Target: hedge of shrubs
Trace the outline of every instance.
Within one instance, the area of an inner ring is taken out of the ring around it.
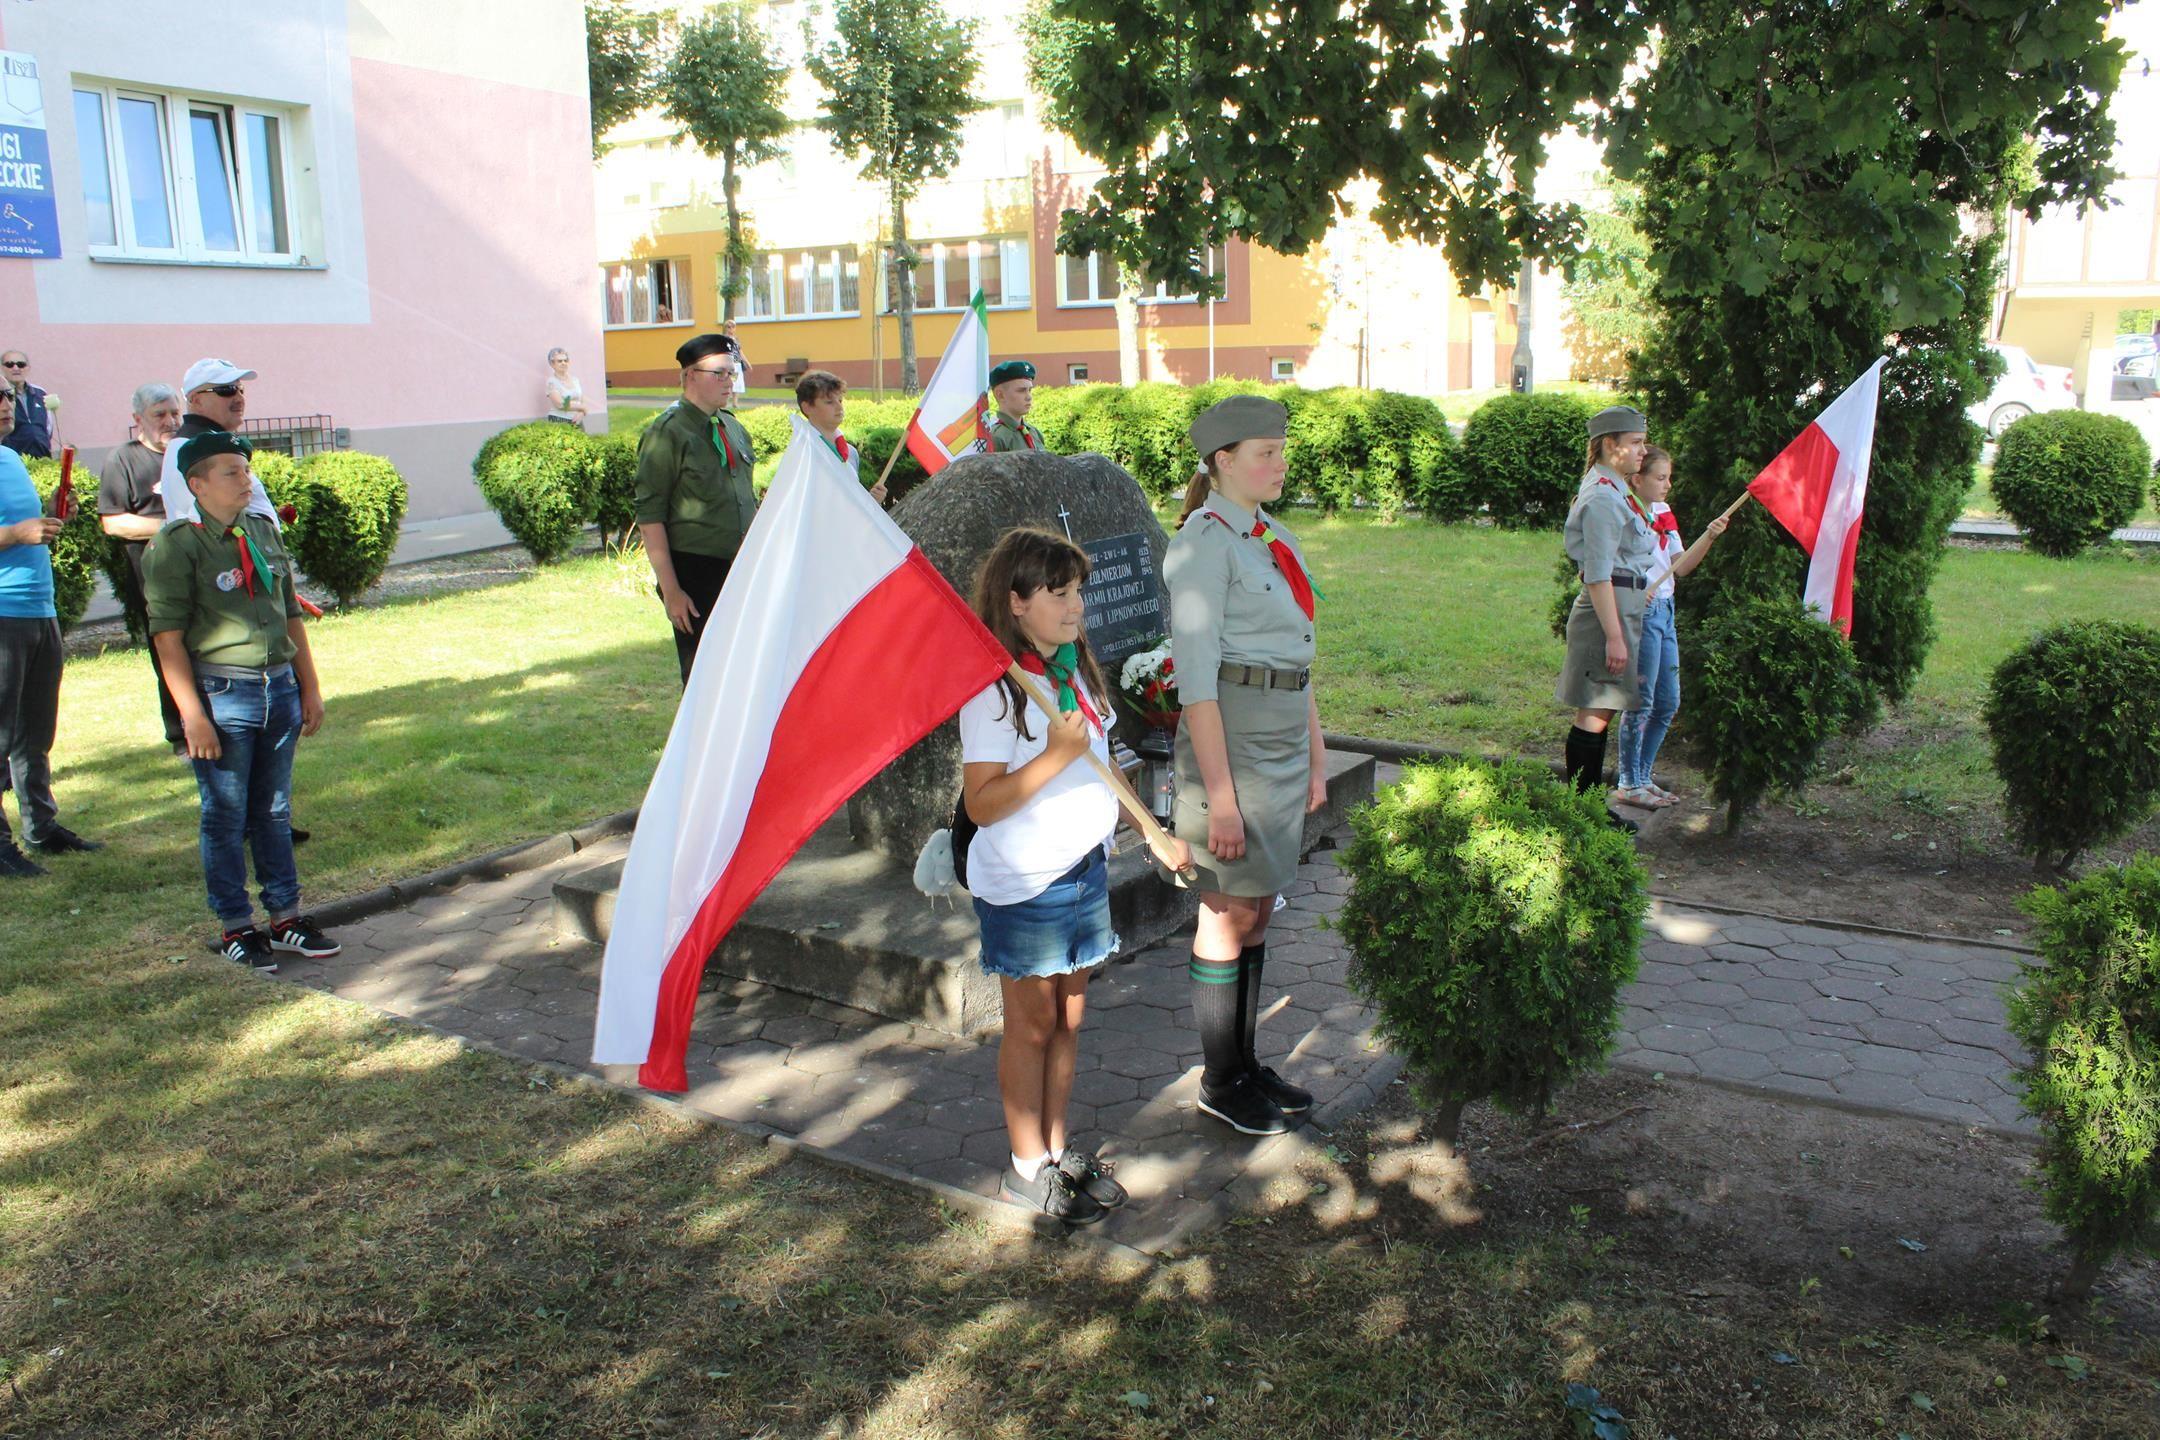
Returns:
[[[2153,463],[2150,447],[2134,424],[2115,415],[2069,410],[2031,414],[2009,425],[2000,436],[1990,487],[1999,507],[2023,530],[2025,547],[2050,556],[2068,557],[2108,538],[2112,531],[2127,524],[2138,510]]]
[[[329,591],[340,608],[348,606],[378,582],[394,553],[408,502],[407,487],[396,467],[382,456],[350,451],[328,451],[295,463],[288,457],[267,452],[254,457],[254,471],[275,504],[292,506],[296,514],[283,530],[286,547],[307,579]]]
[[[104,535],[95,509],[96,475],[77,473],[72,482],[75,499],[75,510],[50,548],[57,617],[63,630],[71,627],[80,620],[94,594],[96,577],[112,548]],[[29,457],[25,462],[44,511],[48,512],[61,477],[61,463],[56,460]]]

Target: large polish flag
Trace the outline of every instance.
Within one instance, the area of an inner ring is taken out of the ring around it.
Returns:
[[[1886,360],[1880,358],[1850,385],[1748,485],[1749,490],[1810,554],[1803,601],[1849,637],[1852,628],[1854,570],[1872,458],[1881,373]]]
[[[909,423],[904,442],[929,474],[934,475],[958,456],[987,449],[990,434],[989,355],[986,307],[983,291],[977,290],[963,315]]]
[[[686,1090],[685,1054],[702,971],[717,943],[802,844],[859,786],[1005,672],[1012,658],[840,460],[798,415],[794,437],[717,600],[631,843],[603,964],[592,1056],[596,1064],[639,1064],[639,1083],[666,1093]]]

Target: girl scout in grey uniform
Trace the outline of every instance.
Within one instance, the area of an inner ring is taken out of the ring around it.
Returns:
[[[1315,653],[1313,591],[1296,540],[1259,508],[1280,496],[1285,476],[1286,411],[1258,396],[1233,396],[1197,416],[1189,431],[1202,465],[1188,490],[1180,530],[1168,548],[1164,571],[1171,604],[1172,652],[1184,716],[1177,736],[1175,832],[1190,845],[1201,876],[1201,909],[1190,967],[1204,1056],[1200,1109],[1246,1134],[1277,1134],[1289,1128],[1284,1116],[1309,1109],[1313,1097],[1256,1061],[1255,1034],[1267,928],[1276,896],[1296,875],[1305,815],[1325,800],[1325,754],[1309,670]]]
[[[1576,711],[1564,754],[1568,781],[1585,794],[1602,783],[1608,728],[1614,714],[1638,705],[1637,651],[1640,645],[1648,575],[1657,547],[1648,519],[1632,499],[1627,478],[1638,468],[1646,440],[1646,421],[1637,409],[1616,405],[1593,415],[1588,426],[1588,466],[1564,527],[1564,546],[1584,582],[1567,619],[1567,652],[1556,690],[1556,700]],[[1612,823],[1631,832],[1637,827],[1615,815]]]

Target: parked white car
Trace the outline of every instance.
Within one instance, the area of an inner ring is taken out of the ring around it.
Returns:
[[[2133,335],[2117,336],[2114,345],[2114,371],[2119,374],[2148,377],[2155,376],[2156,342],[2151,335]]]
[[[2075,408],[2077,403],[2070,368],[2038,364],[2019,346],[1990,342],[1988,347],[2004,359],[2004,369],[1987,399],[1968,408],[1968,418],[1983,428],[1990,439],[1999,437],[2004,428],[2029,414]]]

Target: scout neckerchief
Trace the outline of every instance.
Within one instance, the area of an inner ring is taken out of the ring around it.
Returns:
[[[1661,552],[1677,542],[1678,531],[1676,518],[1668,506],[1650,519],[1651,528],[1657,538]]]
[[[1025,447],[1030,450],[1038,448],[1034,437],[1027,423],[1023,420],[1007,418],[1001,414],[1000,419],[1016,431],[1022,439]]]
[[[1019,657],[1020,667],[1032,674],[1049,678],[1055,685],[1057,705],[1060,713],[1069,713],[1078,707],[1099,734],[1103,729],[1103,721],[1093,707],[1083,689],[1077,684],[1077,649],[1073,643],[1065,643],[1047,660],[1031,646]]]
[[[224,537],[235,539],[238,554],[241,583],[250,599],[256,595],[256,580],[258,575],[274,577],[275,571],[237,521],[226,528]],[[198,528],[206,528],[199,518],[194,522]]]
[[[834,436],[827,440],[828,445],[844,463],[848,463],[853,450],[843,433],[835,432]],[[820,431],[820,438],[824,438]]]
[[[723,455],[727,466],[730,471],[737,462],[722,418],[725,412],[715,412],[711,417],[713,426],[715,446]]]
[[[1259,539],[1267,545],[1278,569],[1285,579],[1298,606],[1309,621],[1315,618],[1315,598],[1325,598],[1310,579],[1299,558],[1291,546],[1274,531],[1271,521],[1257,511],[1250,537]],[[1235,533],[1236,529],[1225,516],[1210,508],[1205,512],[1222,522]]]

